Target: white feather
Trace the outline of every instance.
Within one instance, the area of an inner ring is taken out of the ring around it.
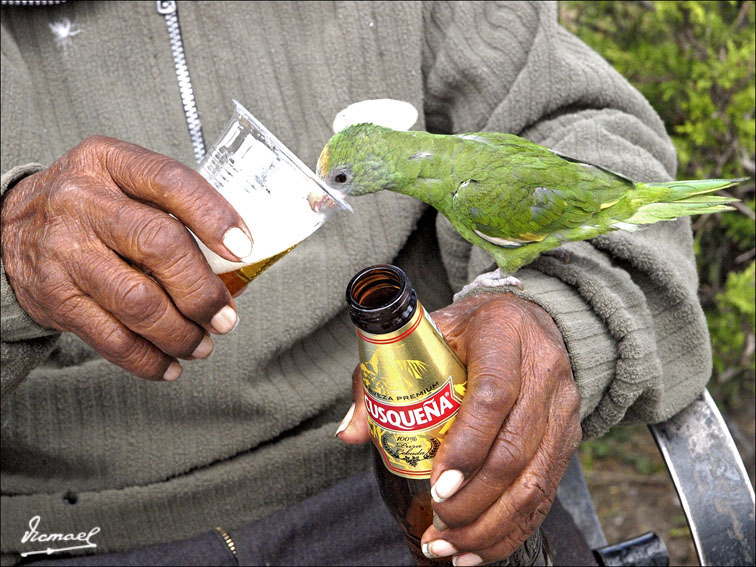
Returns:
[[[477,230],[474,230],[475,234],[492,244],[503,247],[512,248],[516,248],[522,246],[526,241],[507,240],[502,238],[494,237],[487,235]]]
[[[369,99],[351,104],[339,112],[336,116],[333,123],[333,131],[336,133],[353,124],[366,123],[371,123],[396,130],[403,131],[409,130],[416,122],[418,117],[418,111],[411,103],[394,99]]]

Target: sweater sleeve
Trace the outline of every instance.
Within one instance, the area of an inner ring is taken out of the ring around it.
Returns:
[[[677,159],[662,122],[644,98],[605,61],[582,42],[558,26],[555,3],[449,3],[425,7],[426,49],[424,60],[427,129],[442,132],[489,130],[515,133],[573,157],[601,165],[640,181],[663,181],[673,178]],[[569,255],[568,262],[544,256],[517,272],[525,291],[506,289],[540,305],[552,316],[563,334],[581,397],[581,419],[585,437],[601,435],[617,423],[656,422],[669,418],[690,403],[703,390],[711,372],[711,354],[706,322],[697,297],[697,278],[689,219],[660,223],[636,234],[617,231],[590,240],[562,245]],[[455,290],[480,273],[495,268],[491,255],[461,239],[445,218],[439,215],[437,230],[442,257]]]
[[[0,180],[0,207],[4,201],[4,195],[21,179],[44,168],[39,163],[30,163],[34,158],[22,155],[23,140],[28,141],[42,132],[35,113],[25,105],[26,95],[31,90],[31,83],[15,44],[3,28],[2,43],[2,63],[0,67],[2,91],[2,163],[3,171]],[[5,400],[7,395],[26,377],[31,370],[46,360],[56,344],[59,335],[57,331],[41,327],[27,315],[19,304],[7,277],[0,256],[0,400]]]

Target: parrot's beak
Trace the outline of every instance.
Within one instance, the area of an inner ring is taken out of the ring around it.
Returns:
[[[350,212],[354,212],[352,207],[346,200],[347,194],[340,190],[329,186],[327,192],[329,197],[334,200],[337,205],[341,208]]]
[[[353,212],[352,207],[346,202],[344,194],[340,191],[329,187],[327,191],[320,191],[314,190],[310,192],[307,199],[310,207],[316,213],[328,207],[335,207]]]

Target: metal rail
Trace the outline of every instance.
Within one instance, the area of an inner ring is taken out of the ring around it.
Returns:
[[[755,556],[754,490],[736,446],[723,418],[707,390],[698,399],[678,414],[667,421],[649,427],[663,457],[684,511],[701,565],[753,565]]]

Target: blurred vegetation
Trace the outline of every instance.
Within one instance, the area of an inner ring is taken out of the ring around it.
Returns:
[[[666,471],[664,463],[655,447],[651,444],[651,451],[647,450],[650,446],[644,437],[650,436],[647,429],[644,425],[630,425],[626,426],[613,428],[608,435],[585,442],[580,446],[580,461],[583,468],[588,471],[592,470],[596,461],[602,461],[611,460],[620,465],[625,465],[638,474],[645,475]],[[604,469],[609,468],[602,465]]]
[[[560,3],[560,23],[604,57],[648,99],[663,119],[678,152],[678,180],[726,177],[751,177],[749,181],[722,194],[736,196],[742,200],[733,212],[693,218],[693,227],[700,280],[700,296],[710,328],[714,359],[714,375],[708,387],[717,401],[732,409],[754,402],[754,303],[756,238],[754,206],[754,104],[754,41],[754,1],[686,1],[682,2],[618,1],[566,1]]]

